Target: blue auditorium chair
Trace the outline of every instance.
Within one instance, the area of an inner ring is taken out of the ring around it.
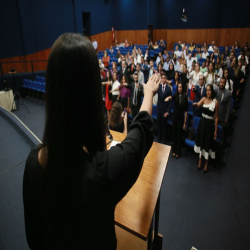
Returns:
[[[192,106],[193,103],[194,102],[189,100],[188,103],[188,113],[187,111],[188,115],[193,116],[193,104]]]
[[[193,128],[195,131],[195,135],[196,135],[198,127],[200,120],[200,118],[198,117],[193,117],[193,119],[192,124],[190,129],[192,130]],[[195,144],[195,140],[189,140],[187,137],[185,140],[185,144],[190,147],[194,148]]]
[[[199,58],[198,61],[199,62],[204,63],[202,62],[206,62],[206,59],[204,58]]]
[[[149,53],[150,59],[155,57],[155,52],[152,50],[150,50]]]
[[[155,54],[157,54],[158,55],[160,51],[160,49],[158,48],[154,50]]]

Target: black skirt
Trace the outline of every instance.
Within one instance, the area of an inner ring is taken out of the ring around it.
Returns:
[[[209,119],[202,117],[199,124],[195,140],[195,144],[194,151],[197,153],[199,153],[200,157],[203,155],[207,161],[209,159],[209,155],[213,160],[215,157],[215,150],[214,131],[215,133],[214,121],[213,119]]]

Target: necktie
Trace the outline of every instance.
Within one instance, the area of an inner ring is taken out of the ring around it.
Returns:
[[[163,94],[165,91],[165,85],[163,85],[162,88]]]
[[[135,89],[134,92],[135,90],[134,97],[134,104],[137,105],[137,90],[135,85]]]
[[[202,95],[202,86],[200,89],[200,98]]]
[[[224,96],[224,92],[222,92],[221,101],[222,103]]]

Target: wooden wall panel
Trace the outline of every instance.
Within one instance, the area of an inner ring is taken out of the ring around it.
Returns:
[[[185,41],[189,44],[193,39],[197,43],[201,44],[205,42],[209,44],[214,40],[217,45],[226,46],[232,46],[236,40],[242,47],[246,41],[250,42],[250,28],[238,28],[236,29],[180,29],[176,30],[172,29],[168,29],[154,30],[154,40],[156,41],[162,39],[167,40],[167,46],[168,50],[172,49],[175,42],[177,42],[180,40]]]
[[[246,41],[250,44],[250,28],[234,28],[232,29],[180,29],[176,30],[172,29],[155,29],[153,32],[153,42],[163,39],[167,41],[167,49],[172,50],[174,43],[180,40],[190,43],[192,39],[197,43],[201,44],[205,42],[209,44],[214,40],[217,45],[228,46],[232,46],[236,40],[242,47]],[[121,31],[115,31],[115,37],[120,41],[127,39],[130,44],[130,40],[135,44],[147,44],[148,34],[148,30],[125,30]],[[13,57],[0,59],[0,62],[7,61],[24,61],[47,60],[51,49],[47,49],[30,55]],[[113,44],[111,31],[101,33],[88,37],[91,41],[95,37],[98,43],[98,51],[103,51],[108,48]],[[18,63],[12,62],[14,63],[2,64],[3,73],[7,75],[11,68],[15,68],[19,73],[24,72],[32,72],[31,65],[32,64],[28,62]],[[41,62],[33,62],[34,71],[39,71],[46,70],[47,62]]]
[[[46,70],[47,65],[47,61],[41,62],[43,61],[38,62],[34,62],[37,60],[47,60],[50,52],[50,49],[45,49],[47,50],[39,51],[39,52],[24,56],[19,56],[10,58],[6,58],[0,59],[0,62],[10,62],[14,61],[15,62],[11,63],[2,63],[2,66],[3,74],[8,74],[11,68],[15,68],[18,73],[28,72],[32,72],[32,70],[31,63],[26,61],[34,61],[33,64],[33,67],[34,71],[39,71]],[[21,61],[23,62],[16,62],[15,61]]]
[[[100,33],[92,36],[89,36],[89,39],[92,43],[92,41],[95,36],[96,41],[98,42],[98,46],[97,51],[103,51],[108,48],[113,44],[112,39],[112,33],[111,31],[107,31],[107,32]]]

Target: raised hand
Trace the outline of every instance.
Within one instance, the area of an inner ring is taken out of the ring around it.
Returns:
[[[156,92],[158,90],[160,82],[161,82],[161,79],[159,75],[155,74],[151,76],[148,81],[147,84],[142,85],[144,86],[144,91],[149,91]]]

